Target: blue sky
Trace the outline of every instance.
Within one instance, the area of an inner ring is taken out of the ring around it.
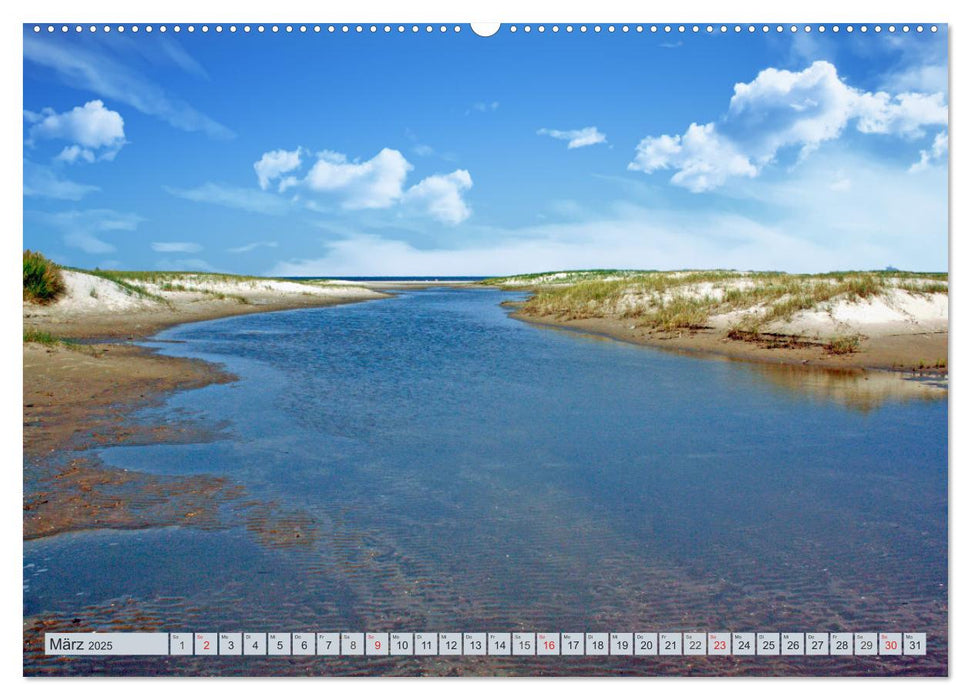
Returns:
[[[70,266],[135,269],[189,269],[277,275],[497,274],[590,267],[775,269],[801,272],[874,268],[947,270],[947,32],[705,33],[507,32],[481,39],[464,27],[461,33],[223,33],[40,32],[24,28],[24,244]]]

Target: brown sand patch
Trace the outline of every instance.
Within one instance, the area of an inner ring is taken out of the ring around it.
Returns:
[[[186,426],[135,427],[125,422],[133,410],[157,402],[165,393],[180,389],[198,388],[211,383],[231,381],[234,377],[215,366],[201,361],[161,356],[147,349],[121,344],[86,346],[79,350],[25,343],[23,347],[24,377],[23,381],[24,421],[23,445],[26,457],[37,458],[57,450],[95,444],[122,443],[135,437],[149,440],[154,429],[157,439],[168,433],[173,440]]]
[[[243,494],[243,488],[223,478],[201,475],[185,477],[162,476],[105,467],[92,460],[73,459],[67,468],[39,481],[35,489],[24,496],[24,539],[32,539],[70,531],[100,528],[133,529],[178,525],[209,529],[221,527],[220,509],[223,504],[237,499]]]

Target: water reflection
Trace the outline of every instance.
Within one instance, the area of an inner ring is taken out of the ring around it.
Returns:
[[[947,379],[938,377],[916,377],[904,373],[874,370],[817,368],[798,365],[744,363],[748,370],[756,377],[780,392],[794,394],[821,402],[833,402],[847,408],[867,413],[889,402],[934,401],[944,399],[947,393]]]
[[[781,393],[818,402],[831,402],[846,408],[867,413],[889,402],[934,401],[946,399],[948,383],[947,375],[931,374],[916,376],[912,373],[858,368],[837,368],[781,363],[758,362],[717,354],[706,355],[670,347],[649,346],[651,350],[659,350],[671,355],[703,359],[710,362],[725,362],[744,368],[758,381]],[[582,338],[588,341],[605,343],[624,342],[599,332],[552,325],[538,324],[544,331]]]

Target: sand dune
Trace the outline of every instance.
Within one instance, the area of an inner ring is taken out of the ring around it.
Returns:
[[[107,337],[142,337],[172,324],[248,313],[337,304],[383,298],[383,293],[350,283],[321,280],[294,281],[278,279],[192,273],[89,273],[62,269],[66,292],[51,304],[23,303],[24,328],[47,331],[56,336],[72,338]]]

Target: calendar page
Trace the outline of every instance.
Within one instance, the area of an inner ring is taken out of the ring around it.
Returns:
[[[23,674],[29,676],[948,676],[949,86],[947,22],[505,22],[28,22],[23,25]]]

